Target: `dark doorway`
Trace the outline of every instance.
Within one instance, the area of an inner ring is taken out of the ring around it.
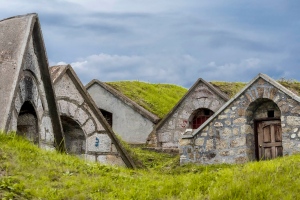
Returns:
[[[21,108],[18,116],[17,125],[17,134],[25,137],[29,140],[36,144],[40,143],[39,142],[38,123],[37,115],[33,106],[30,101],[25,101]]]
[[[65,116],[61,116],[61,119],[64,133],[65,137],[65,141],[67,153],[72,154],[78,155],[86,153],[85,152],[86,146],[85,135],[79,124],[77,122],[70,118]]]

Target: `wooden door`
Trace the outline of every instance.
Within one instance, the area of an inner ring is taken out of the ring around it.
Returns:
[[[257,123],[257,136],[258,146],[257,144],[258,152],[258,158],[259,160],[263,160],[272,159],[283,155],[282,138],[282,133],[281,124],[280,120],[274,120],[270,121],[262,121]]]

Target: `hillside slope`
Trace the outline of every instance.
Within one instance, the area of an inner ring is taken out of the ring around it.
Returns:
[[[147,170],[143,169],[135,170],[101,165],[94,163],[88,163],[75,157],[42,150],[38,148],[24,139],[12,135],[8,136],[0,133],[0,198],[5,199],[137,199],[145,200],[158,199],[254,199],[300,199],[300,155],[289,156],[269,161],[254,162],[241,165],[222,165],[198,166],[191,164],[180,167],[172,158],[159,160],[160,156],[156,157],[151,153],[141,150],[137,151],[138,156],[145,158],[147,157],[148,163],[152,163]]]
[[[125,95],[137,103],[144,108],[161,118],[165,116],[175,105],[182,97],[187,91],[187,89],[180,86],[169,84],[155,84],[137,81],[121,81],[117,82],[106,82],[111,86]]]
[[[184,95],[188,90],[188,89],[176,85],[170,84],[155,84],[143,82],[135,81],[120,81],[116,82],[106,82],[111,86],[125,95],[137,103],[144,108],[162,118],[169,112]],[[239,82],[230,82],[212,81],[211,84],[227,95],[231,98],[247,85],[247,83]],[[296,95],[300,96],[300,82],[293,80],[286,80],[282,79],[278,81],[278,82],[288,89],[295,93]]]

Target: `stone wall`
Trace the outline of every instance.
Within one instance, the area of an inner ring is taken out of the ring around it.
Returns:
[[[28,126],[34,122],[26,120],[26,114],[22,116],[20,113],[21,109],[25,102],[29,102],[33,108],[29,113],[34,113],[37,121],[37,136],[33,139],[32,135],[28,133],[21,133],[28,137],[29,140],[34,140],[40,147],[48,149],[54,149],[54,139],[53,126],[51,118],[49,112],[49,106],[46,97],[44,83],[40,70],[40,68],[37,56],[35,53],[33,42],[33,38],[31,36],[29,44],[24,56],[24,60],[22,68],[22,72],[20,76],[19,85],[18,83],[16,94],[13,101],[14,106],[12,107],[11,114],[9,129],[7,130],[17,131],[18,127],[18,123],[20,126]],[[33,115],[30,117],[33,119]]]
[[[156,130],[156,134],[157,138],[154,139],[163,148],[179,148],[179,143],[178,143],[181,138],[182,134],[187,130],[185,129],[191,128],[191,124],[194,114],[198,109],[202,108],[206,108],[214,112],[215,112],[225,103],[224,99],[214,92],[204,83],[200,83],[181,103],[174,113],[165,121],[163,125]]]
[[[242,163],[256,159],[255,149],[254,119],[267,117],[267,110],[274,110],[274,118],[280,117],[282,130],[282,138],[283,154],[288,155],[299,152],[300,142],[300,105],[299,101],[292,98],[289,91],[287,93],[283,87],[275,87],[273,83],[262,78],[258,78],[242,93],[223,107],[210,119],[204,127],[200,129],[192,136],[185,136],[180,142],[181,163],[192,162],[202,164],[227,163]]]
[[[153,129],[154,123],[135,110],[124,102],[108,91],[96,83],[87,89],[89,93],[98,107],[108,112],[112,113],[112,128],[115,133],[121,136],[123,140],[131,144],[145,144],[148,136]]]
[[[78,154],[82,157],[92,161],[97,161],[106,164],[114,164],[118,165],[125,166],[125,165],[120,155],[100,122],[93,111],[88,105],[85,100],[84,97],[76,87],[73,81],[69,76],[68,73],[65,73],[62,78],[55,82],[54,86],[56,94],[59,112],[62,117],[63,121],[63,126],[65,134],[66,139],[67,148],[68,152],[72,154]],[[78,146],[82,146],[82,148],[78,150]],[[78,127],[75,131],[74,127]],[[74,130],[67,130],[71,128]],[[83,132],[83,139],[81,133]],[[73,124],[76,123],[76,126]]]

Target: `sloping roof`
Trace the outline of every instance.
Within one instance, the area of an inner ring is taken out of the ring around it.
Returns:
[[[25,52],[28,46],[32,35],[33,38],[36,56],[37,56],[42,78],[44,84],[46,97],[49,107],[49,114],[53,123],[53,129],[55,136],[56,147],[63,151],[64,148],[63,135],[54,95],[50,77],[46,52],[39,22],[38,15],[34,13],[25,15],[17,16],[5,19],[0,21],[0,92],[1,96],[0,101],[0,129],[8,132],[8,126],[11,108],[13,105],[13,100],[17,90],[16,89],[21,75]]]
[[[155,130],[156,130],[162,126],[174,113],[179,107],[182,103],[195,89],[200,83],[202,83],[204,84],[209,88],[223,99],[226,101],[230,100],[229,99],[225,94],[216,88],[211,84],[207,82],[201,78],[199,78],[187,92],[179,101],[167,115],[159,122],[155,128]]]
[[[116,147],[126,165],[131,168],[135,168],[135,165],[132,159],[126,151],[116,136],[112,129],[103,116],[90,96],[78,77],[75,72],[70,65],[57,65],[59,66],[54,66],[50,68],[51,76],[53,84],[54,86],[66,73],[69,76],[82,96],[86,104],[88,105],[104,128],[106,132]]]
[[[88,90],[92,85],[96,84],[98,85],[113,95],[121,101],[143,116],[151,121],[151,122],[156,123],[159,121],[159,117],[145,109],[129,98],[118,91],[107,84],[98,80],[94,79],[86,85],[86,89]]]
[[[244,93],[247,89],[251,87],[252,84],[260,78],[264,79],[264,80],[283,92],[289,96],[293,99],[299,102],[300,102],[300,97],[283,86],[265,74],[260,73],[251,81],[238,93],[232,98],[228,101],[213,115],[207,120],[197,129],[192,132],[191,135],[184,135],[183,138],[192,138],[196,135],[212,121],[216,118],[217,118],[219,114],[223,112],[229,105]]]

